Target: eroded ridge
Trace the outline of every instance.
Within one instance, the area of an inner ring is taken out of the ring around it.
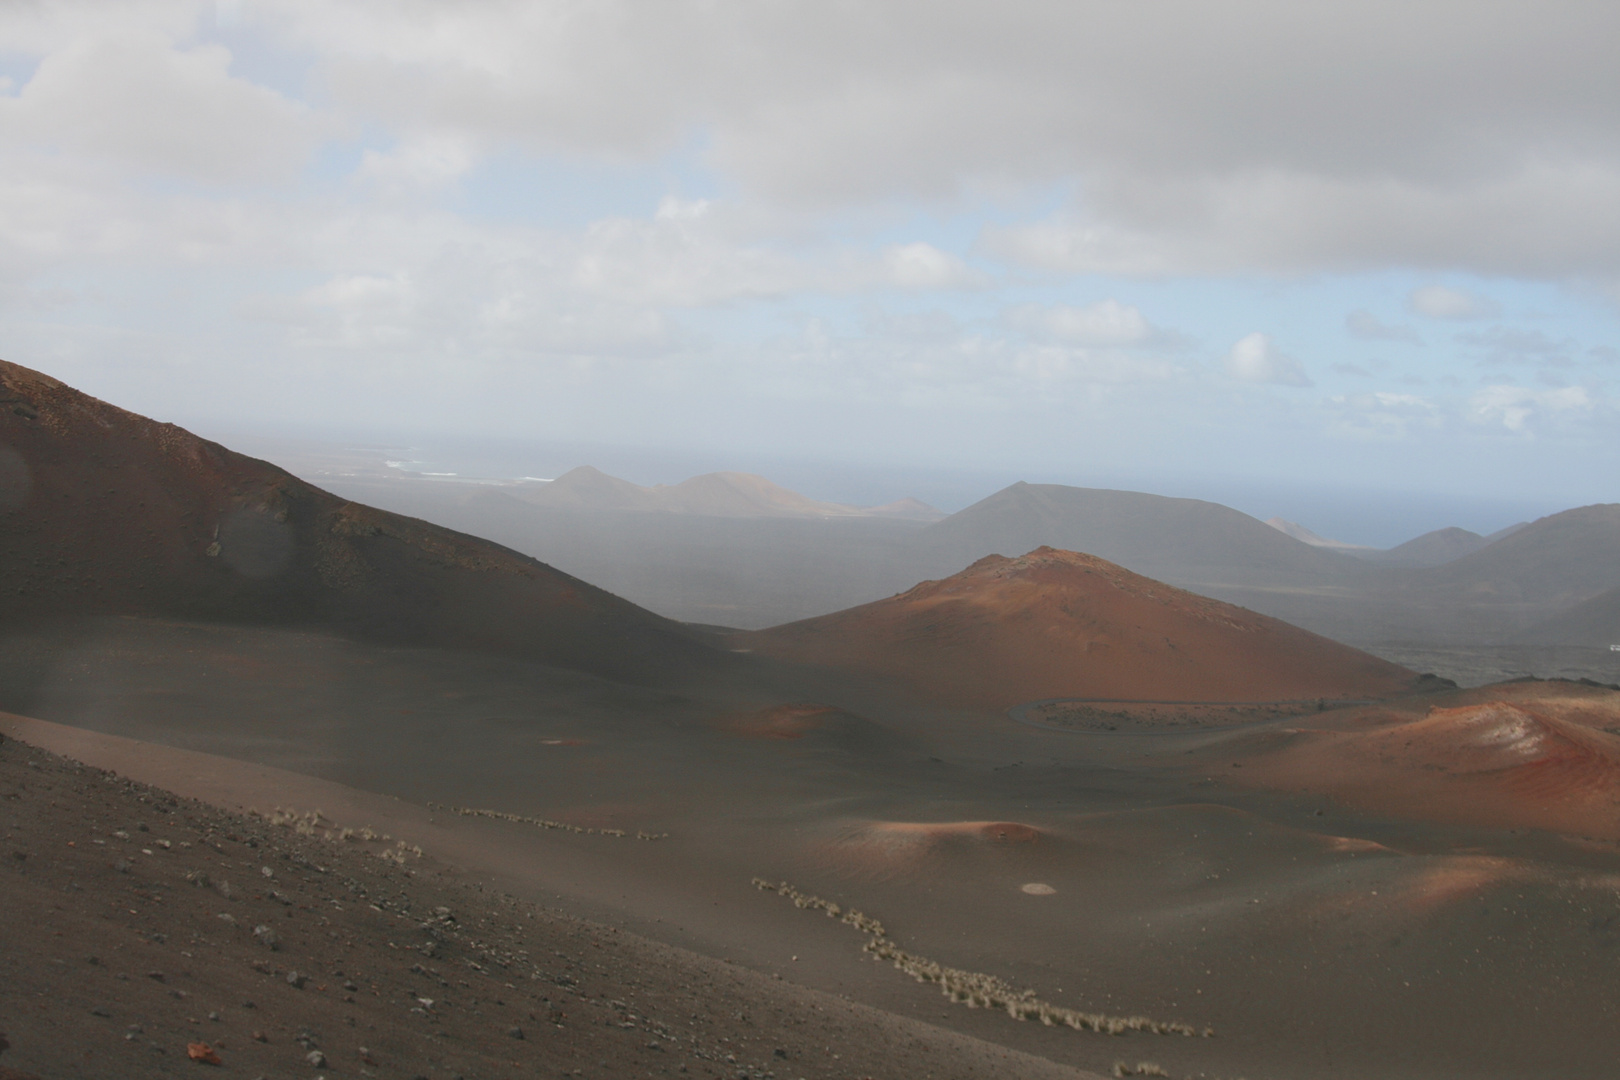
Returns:
[[[563,822],[487,809],[462,807],[429,802],[425,805],[429,810],[450,812],[457,815],[483,817],[536,826],[543,829],[558,830],[584,835],[596,835],[652,841],[669,838],[669,833],[651,834],[638,829],[633,832],[619,829],[585,827]]]
[[[1017,1021],[1036,1019],[1048,1026],[1061,1026],[1115,1035],[1137,1032],[1171,1035],[1213,1037],[1213,1028],[1199,1030],[1184,1022],[1154,1020],[1143,1016],[1124,1017],[1069,1009],[1040,1000],[1033,990],[1019,990],[995,976],[948,967],[899,948],[887,935],[881,922],[861,912],[798,890],[787,882],[773,883],[755,876],[752,883],[761,890],[772,891],[788,898],[799,908],[820,910],[869,936],[862,950],[888,961],[920,982],[936,983],[950,1000],[975,1008],[1003,1009]]]

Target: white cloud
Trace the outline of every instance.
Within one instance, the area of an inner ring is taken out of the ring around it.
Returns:
[[[1572,364],[1571,356],[1578,347],[1572,339],[1555,339],[1538,329],[1527,330],[1513,327],[1493,326],[1482,332],[1461,333],[1456,336],[1457,342],[1480,350],[1481,358],[1489,363],[1527,363],[1545,367],[1566,367]]]
[[[214,183],[284,181],[293,176],[313,149],[322,126],[307,108],[271,90],[230,75],[231,54],[219,44],[180,49],[158,34],[128,31],[120,36],[82,38],[48,54],[15,97],[0,98],[0,142],[71,151],[147,171],[185,176]]]
[[[1470,320],[1487,318],[1500,314],[1500,306],[1490,299],[1474,293],[1437,284],[1433,284],[1415,289],[1409,297],[1410,307],[1416,312],[1431,318],[1453,320]]]
[[[1173,364],[1158,358],[1137,356],[1119,349],[1068,348],[1052,345],[1034,345],[1018,349],[1012,354],[1011,369],[1042,384],[1060,381],[1099,384],[1156,383],[1173,379],[1178,372]]]
[[[1473,394],[1468,403],[1468,411],[1471,418],[1481,423],[1499,423],[1511,432],[1526,432],[1532,418],[1540,414],[1559,414],[1589,409],[1594,401],[1584,388],[1578,387],[1538,390],[1510,385],[1492,385]]]
[[[1397,408],[1412,408],[1432,411],[1433,407],[1427,400],[1415,395],[1394,393],[1390,392],[1376,392],[1373,397],[1381,407],[1390,409]]]
[[[1188,0],[1100,8],[1043,0],[1011,0],[994,8],[959,0],[897,0],[861,5],[724,1],[374,5],[356,0],[289,0],[257,11],[258,24],[316,60],[323,83],[346,110],[401,130],[452,129],[498,141],[619,159],[661,154],[700,135],[713,165],[746,197],[777,207],[842,207],[1077,184],[1075,205],[1042,227],[987,238],[1029,265],[1123,273],[1362,268],[1399,264],[1545,276],[1620,271],[1620,75],[1605,44],[1620,36],[1620,8],[1571,0],[1528,6],[1483,0],[1463,27],[1446,5],[1373,2],[1324,8],[1269,0],[1235,9]],[[1378,71],[1378,80],[1342,78],[1343,71]]]
[[[377,186],[390,193],[410,195],[421,191],[442,188],[466,175],[476,165],[479,155],[473,142],[467,138],[444,132],[415,134],[387,151],[369,149],[364,152],[355,178],[363,183]]]
[[[1015,306],[1004,313],[1004,319],[1012,326],[1039,339],[1083,346],[1126,346],[1142,344],[1154,336],[1154,329],[1138,309],[1110,298],[1082,307],[1063,305],[1048,306],[1029,304]]]
[[[1345,319],[1346,329],[1351,336],[1363,340],[1381,340],[1401,342],[1422,346],[1423,341],[1414,328],[1408,325],[1389,325],[1383,323],[1369,311],[1362,307],[1349,312]]]
[[[661,306],[699,306],[748,297],[774,297],[798,290],[834,287],[839,282],[835,270],[767,246],[750,243],[739,237],[721,208],[704,201],[686,201],[666,197],[651,220],[615,216],[594,222],[585,229],[572,274],[572,284],[587,294],[620,302]]]
[[[1293,386],[1308,386],[1312,384],[1299,361],[1278,351],[1269,335],[1259,332],[1254,332],[1238,340],[1229,351],[1226,363],[1227,371],[1232,377],[1242,381]]]
[[[882,251],[881,258],[889,279],[894,284],[906,289],[950,289],[979,287],[985,283],[982,276],[975,273],[958,257],[923,241],[891,246]]]
[[[1416,395],[1387,392],[1377,392],[1370,394],[1335,396],[1324,403],[1330,418],[1327,429],[1332,436],[1370,442],[1388,442],[1405,440],[1414,433],[1440,430],[1446,422],[1441,409],[1431,402]]]

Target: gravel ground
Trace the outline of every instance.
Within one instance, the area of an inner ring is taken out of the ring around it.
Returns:
[[[12,739],[0,746],[0,1050],[7,1055],[0,1079],[232,1074],[247,1077],[563,1077],[892,1078],[1085,1077],[1084,1073],[483,890],[445,862],[379,839],[328,839],[322,826],[236,815],[67,760]]]

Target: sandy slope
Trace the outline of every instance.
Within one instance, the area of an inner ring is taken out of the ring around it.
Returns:
[[[330,840],[228,812],[9,740],[0,745],[0,808],[5,812],[6,857],[0,873],[0,1014],[12,1070],[39,1077],[155,1077],[195,1071],[190,1054],[217,1057],[225,1074],[423,1077],[576,1076],[1058,1078],[1095,1076],[864,1007],[599,925],[574,920],[489,892],[444,861],[407,855],[403,866],[378,857],[388,843]],[[164,761],[161,748],[103,745],[100,754],[184,779],[196,762]],[[48,741],[75,736],[12,718],[7,725]]]
[[[991,555],[951,578],[923,583],[899,596],[834,614],[734,638],[732,646],[779,658],[900,677],[934,700],[999,707],[1046,698],[1237,701],[1386,696],[1406,691],[1415,676],[1409,671],[1270,618],[1159,583],[1092,556],[1043,548],[1015,560]]]

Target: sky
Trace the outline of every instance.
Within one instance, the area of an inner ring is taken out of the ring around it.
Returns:
[[[816,497],[896,498],[921,484],[946,504],[982,479],[1083,483],[1216,498],[1371,544],[1451,523],[1486,530],[1567,506],[1620,499],[1620,63],[1620,6],[1588,2],[955,2],[951,0],[361,3],[345,0],[84,3],[11,0],[0,6],[0,355],[131,409],[225,439],[262,431],[510,448],[513,475],[530,474],[521,446],[593,448],[641,482],[678,481],[694,463],[787,475]]]

